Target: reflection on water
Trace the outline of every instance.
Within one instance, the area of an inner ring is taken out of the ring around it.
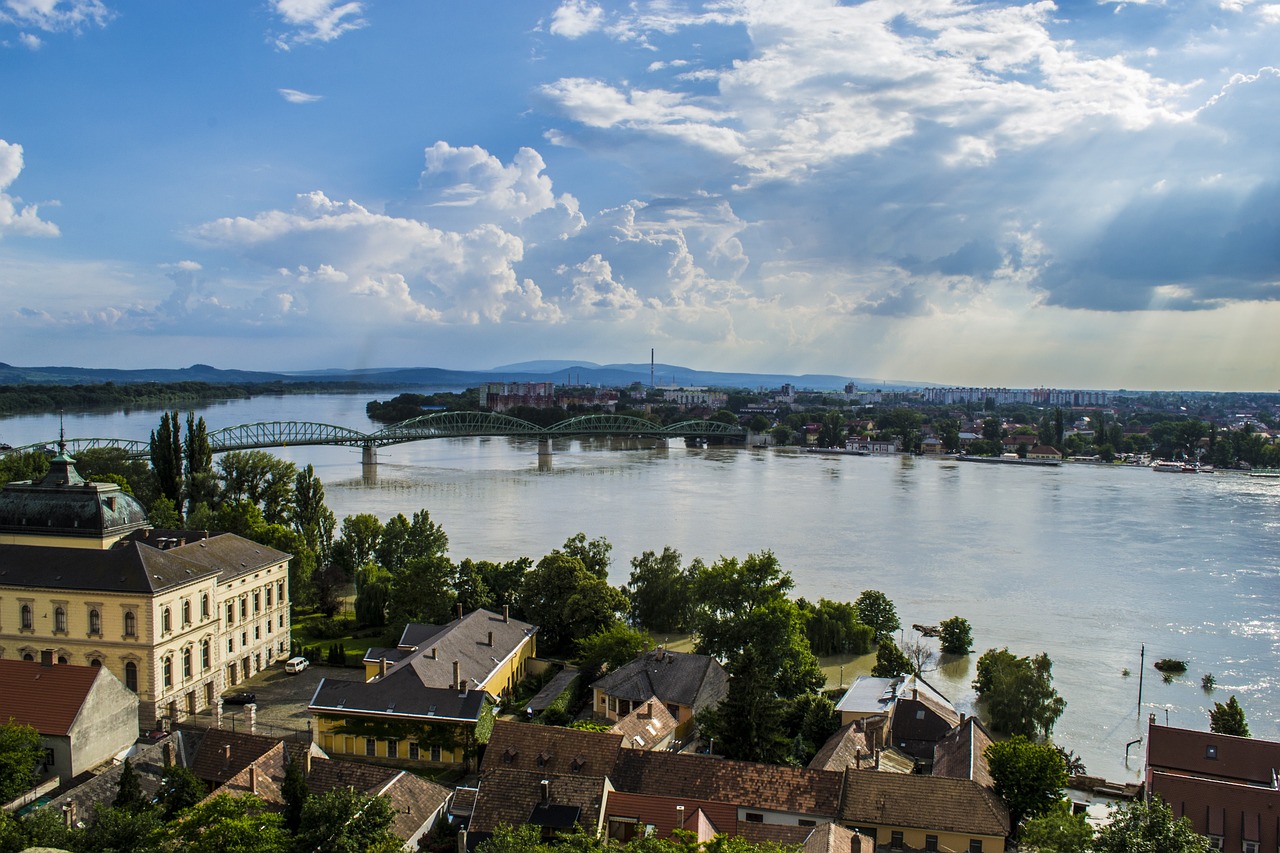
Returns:
[[[556,440],[551,458],[539,458],[536,440],[484,438],[437,440],[380,449],[376,481],[362,478],[359,449],[287,447],[279,455],[316,468],[337,517],[366,511],[384,518],[426,507],[449,534],[452,556],[499,560],[545,554],[579,531],[608,538],[614,547],[611,583],[626,583],[632,556],[669,545],[691,560],[773,549],[805,598],[852,600],[864,589],[882,589],[896,604],[902,623],[931,624],[959,614],[973,625],[975,654],[940,663],[927,678],[964,711],[973,712],[973,665],[982,650],[1006,646],[1017,655],[1050,654],[1057,688],[1069,703],[1054,736],[1083,757],[1091,773],[1136,779],[1140,750],[1130,772],[1124,764],[1125,743],[1141,735],[1148,713],[1169,714],[1171,724],[1204,729],[1211,704],[1237,694],[1256,736],[1280,740],[1280,547],[1280,485],[1233,475],[1162,477],[1141,469],[1070,465],[1031,470],[1010,466],[962,466],[942,460],[895,457],[831,457],[774,451],[654,446],[633,440]],[[244,400],[202,412],[212,428],[269,420],[310,420],[373,431],[363,411],[366,396],[330,396]],[[67,417],[68,435],[145,438],[158,421],[156,412]],[[57,417],[0,419],[0,440],[16,445],[57,437]],[[1145,642],[1149,661],[1169,656],[1189,660],[1189,672],[1166,685],[1148,669],[1141,710],[1137,705],[1139,650]],[[874,656],[822,662],[832,686],[870,671]],[[1205,673],[1213,673],[1218,687],[1209,695],[1199,688]]]

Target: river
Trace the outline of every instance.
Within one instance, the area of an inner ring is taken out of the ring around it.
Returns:
[[[613,543],[612,583],[626,583],[631,556],[671,545],[689,560],[772,550],[794,578],[796,595],[852,600],[864,589],[880,589],[894,601],[904,626],[961,615],[972,623],[977,652],[925,675],[963,711],[973,712],[973,665],[982,649],[1005,646],[1018,655],[1050,654],[1057,689],[1068,702],[1054,739],[1082,756],[1090,772],[1118,780],[1137,779],[1144,747],[1133,746],[1126,766],[1125,745],[1142,735],[1148,713],[1176,725],[1206,730],[1212,703],[1237,695],[1255,736],[1280,741],[1280,482],[1233,475],[1165,475],[1142,469],[1068,464],[1055,468],[963,464],[948,460],[902,457],[831,457],[772,450],[652,448],[621,442],[558,442],[549,465],[538,461],[536,442],[498,438],[430,440],[380,450],[376,483],[363,480],[358,449],[290,447],[277,452],[301,465],[314,464],[335,515],[370,512],[382,518],[426,508],[449,534],[451,556],[499,560],[544,554],[578,531]],[[259,397],[201,409],[210,430],[259,421],[303,419],[374,431],[363,410],[369,395]],[[67,415],[64,426],[69,437],[145,438],[160,420],[157,411]],[[0,440],[17,446],[57,436],[58,416],[0,418]],[[1164,657],[1186,659],[1187,675],[1165,684],[1150,663]],[[871,660],[827,661],[831,682],[869,671]],[[1138,711],[1139,654],[1146,644],[1143,707]],[[1218,688],[1206,694],[1199,682],[1212,672]]]

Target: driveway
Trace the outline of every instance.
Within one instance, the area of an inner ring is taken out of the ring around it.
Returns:
[[[310,714],[306,710],[322,679],[336,680],[363,681],[363,668],[319,666],[313,665],[298,674],[285,673],[282,661],[235,686],[234,690],[248,690],[256,693],[256,732],[260,734],[281,735],[309,731]],[[245,731],[246,718],[243,706],[224,705],[224,728]]]

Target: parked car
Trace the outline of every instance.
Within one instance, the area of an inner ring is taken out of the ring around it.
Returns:
[[[297,656],[286,661],[284,670],[288,673],[301,673],[308,667],[309,662],[305,657]]]
[[[244,705],[254,703],[256,697],[252,691],[234,691],[223,696],[223,700],[224,704]]]

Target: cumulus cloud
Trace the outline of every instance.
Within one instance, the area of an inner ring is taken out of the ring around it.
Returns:
[[[0,4],[0,22],[20,27],[30,27],[48,32],[79,31],[87,27],[104,27],[114,15],[100,0],[3,0]],[[25,34],[20,38],[29,47],[38,47],[40,39]]]
[[[604,13],[600,6],[587,0],[566,0],[554,12],[549,29],[552,34],[562,36],[569,39],[575,39],[600,29],[604,20]]]
[[[22,205],[21,199],[6,192],[10,185],[17,179],[23,168],[23,149],[21,145],[9,143],[0,138],[0,239],[9,234],[28,236],[59,236],[58,226],[39,217],[37,205]]]
[[[276,14],[291,29],[276,38],[277,47],[287,50],[298,44],[333,41],[345,33],[367,26],[367,21],[363,18],[364,4],[358,0],[272,0],[272,6]]]
[[[284,100],[290,103],[299,104],[314,103],[323,100],[323,96],[304,92],[295,89],[287,88],[279,88],[278,92]]]

